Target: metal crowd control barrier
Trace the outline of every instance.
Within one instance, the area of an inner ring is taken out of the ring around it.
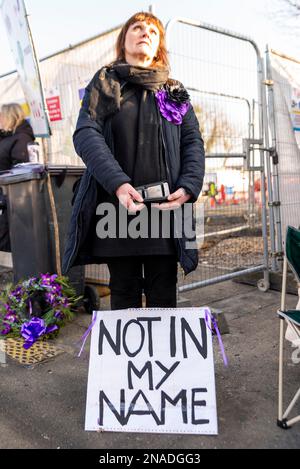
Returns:
[[[277,269],[282,268],[283,252],[283,242],[285,238],[287,226],[293,226],[297,228],[300,226],[300,94],[298,85],[300,80],[300,61],[266,47],[266,82],[268,93],[268,117],[272,142],[270,157],[268,161],[271,176],[269,184],[272,195],[270,199],[270,208],[274,213],[274,220],[275,243],[271,255],[277,262]]]
[[[234,278],[246,273],[263,272],[263,277],[259,283],[259,288],[266,291],[269,287],[269,276],[268,244],[274,242],[274,231],[268,241],[265,172],[264,158],[266,149],[265,145],[266,105],[264,97],[264,75],[263,64],[259,49],[252,39],[223,29],[184,18],[174,18],[168,22],[166,28],[172,75],[184,83],[190,93],[206,146],[206,173],[202,193],[195,206],[201,206],[204,210],[199,210],[200,223],[204,223],[204,239],[200,235],[199,255],[200,261],[197,270],[179,282],[179,292],[185,291]],[[273,226],[273,213],[269,214],[269,223]]]

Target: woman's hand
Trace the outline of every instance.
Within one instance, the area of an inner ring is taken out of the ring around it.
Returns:
[[[122,205],[127,209],[129,213],[135,213],[141,210],[146,206],[142,203],[143,199],[141,195],[135,189],[132,185],[128,183],[123,183],[116,191],[116,195]],[[141,203],[136,203],[133,201],[139,202]]]
[[[159,204],[154,204],[152,205],[162,210],[171,210],[176,209],[178,208],[189,200],[190,200],[191,196],[190,194],[187,194],[184,188],[180,188],[168,196],[168,201],[170,202],[166,202]]]

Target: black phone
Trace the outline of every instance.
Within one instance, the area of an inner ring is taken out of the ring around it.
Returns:
[[[161,203],[166,202],[168,201],[168,197],[158,197],[156,198],[144,198],[143,202],[146,206],[147,204],[149,205],[153,203]]]
[[[168,201],[168,197],[170,193],[168,182],[164,181],[140,186],[135,188],[140,194],[143,198],[143,203],[146,204],[156,203],[160,203]]]

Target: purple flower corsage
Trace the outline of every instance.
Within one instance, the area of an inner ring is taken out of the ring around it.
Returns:
[[[181,84],[171,85],[167,85],[162,90],[157,91],[155,95],[157,100],[159,109],[163,117],[176,125],[180,125],[182,123],[182,119],[188,110],[190,106],[189,95],[186,90]]]

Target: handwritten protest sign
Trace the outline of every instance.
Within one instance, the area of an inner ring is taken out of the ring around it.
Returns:
[[[204,308],[184,308],[180,309],[137,309],[114,311],[95,311],[95,323],[92,330],[88,384],[85,429],[90,430],[145,432],[217,434],[217,424],[213,354],[211,332],[206,322]]]

